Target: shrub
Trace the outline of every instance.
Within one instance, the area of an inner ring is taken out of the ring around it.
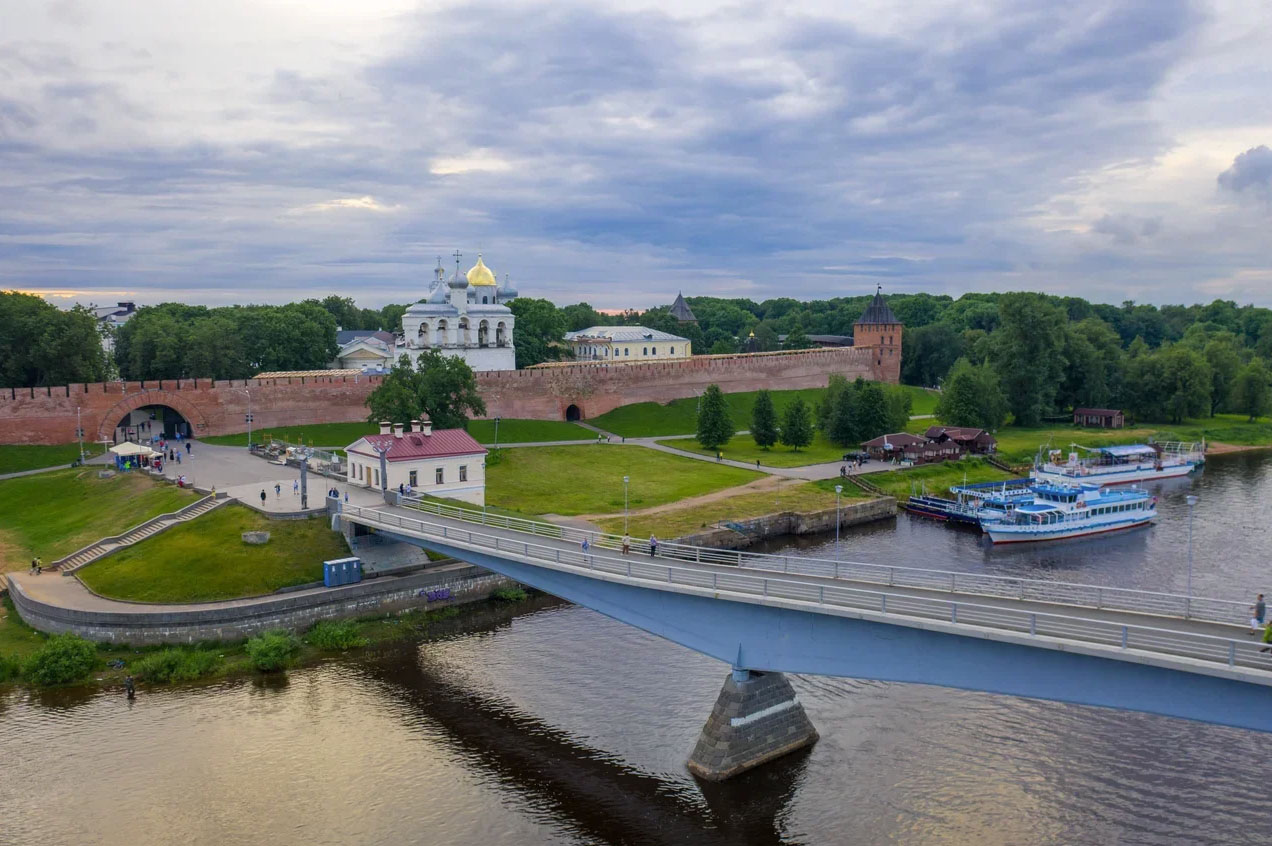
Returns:
[[[490,596],[497,601],[510,602],[517,602],[526,600],[528,596],[527,592],[519,586],[505,586],[495,589]]]
[[[267,672],[279,671],[287,667],[301,648],[300,641],[291,633],[279,630],[266,632],[248,640],[244,649],[256,670]]]
[[[97,659],[96,649],[92,643],[72,633],[65,633],[50,637],[40,649],[29,658],[23,669],[23,674],[28,681],[41,685],[51,685],[66,684],[82,680],[92,671]]]
[[[133,672],[139,679],[159,683],[163,683],[193,680],[212,673],[220,666],[221,658],[217,654],[203,650],[171,648],[147,655],[134,664]]]
[[[21,668],[19,660],[14,657],[0,656],[0,683],[15,679],[20,675]]]
[[[369,642],[367,638],[359,634],[357,627],[351,622],[322,621],[316,624],[308,633],[307,639],[310,644],[320,649],[341,651],[353,648],[366,646]]]

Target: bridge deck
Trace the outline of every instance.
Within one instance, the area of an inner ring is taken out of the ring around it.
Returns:
[[[580,540],[587,532],[522,520],[528,527],[508,528],[483,524],[480,511],[446,515],[410,508],[386,506],[377,508],[346,507],[345,516],[351,521],[423,540],[431,539],[453,547],[503,555],[551,569],[584,571],[592,577],[662,590],[705,593],[724,599],[800,607],[805,610],[950,631],[972,636],[1011,640],[1056,649],[1078,647],[1140,663],[1159,663],[1158,658],[1181,670],[1225,676],[1272,686],[1272,654],[1258,652],[1263,643],[1247,635],[1236,603],[1219,603],[1232,613],[1227,623],[1150,612],[1159,603],[1145,602],[1148,612],[988,595],[982,592],[914,587],[828,574],[761,569],[752,560],[742,566],[697,560],[706,550],[670,544],[661,546],[657,557],[635,549],[628,556],[605,546],[581,550]]]

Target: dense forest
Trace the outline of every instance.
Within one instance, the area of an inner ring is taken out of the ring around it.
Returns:
[[[1078,406],[1115,406],[1142,420],[1176,421],[1225,411],[1256,416],[1267,412],[1272,354],[1272,310],[1219,299],[1205,305],[1100,304],[1080,298],[1027,293],[967,294],[957,298],[919,293],[889,296],[888,303],[904,326],[902,380],[909,384],[947,387],[941,413],[947,421],[996,427],[1009,418],[1028,425]],[[0,296],[0,376],[7,385],[46,385],[116,376],[132,380],[186,377],[246,378],[264,370],[322,369],[334,357],[336,328],[398,330],[405,304],[367,310],[337,295],[280,306],[201,307],[170,303],[142,308],[118,333],[113,361],[94,352],[99,330],[85,310],[61,311],[33,296],[7,292]],[[769,350],[810,347],[809,335],[850,335],[871,295],[822,300],[687,298],[698,324],[678,324],[667,306],[603,316],[585,302],[561,307],[543,299],[520,298],[509,304],[518,318],[514,335],[518,367],[568,357],[568,348],[560,342],[564,332],[605,324],[639,324],[689,337],[697,354],[739,352],[753,332],[758,350]]]

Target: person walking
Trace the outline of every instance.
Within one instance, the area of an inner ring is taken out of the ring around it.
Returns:
[[[1251,608],[1250,630],[1249,635],[1255,635],[1257,629],[1264,627],[1266,620],[1266,604],[1264,598],[1264,594],[1261,593],[1256,596],[1256,600],[1254,604]]]
[[[651,534],[649,541],[649,553],[652,558],[657,554],[658,540],[655,535]]]
[[[756,469],[759,470],[761,466],[761,462],[759,458],[757,458],[756,461]]]
[[[1264,633],[1262,637],[1262,642],[1266,645],[1260,649],[1260,652],[1272,652],[1272,620],[1269,620],[1264,629]]]
[[[185,447],[187,455],[191,454],[192,446],[191,442],[187,441],[185,443]]]
[[[629,534],[625,534],[622,539],[622,555],[629,555],[630,549],[631,539]]]
[[[43,566],[42,560],[38,555],[35,559],[35,565],[36,575],[42,574]]]
[[[589,541],[586,535],[584,535],[581,541],[580,545],[581,551],[585,554],[589,551]]]
[[[281,498],[281,484],[276,482],[274,487],[276,494],[276,499]]]
[[[29,573],[33,575],[36,573],[37,567],[37,560],[39,559],[33,557],[30,564]]]
[[[293,480],[293,492],[294,496],[299,496],[299,484],[298,480]]]
[[[265,488],[260,491],[260,499],[263,507],[264,507],[267,499]]]

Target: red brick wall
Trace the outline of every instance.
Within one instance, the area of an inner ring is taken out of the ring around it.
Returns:
[[[0,444],[55,444],[75,441],[76,411],[79,407],[86,440],[108,439],[127,411],[151,404],[171,406],[188,420],[197,436],[244,431],[249,389],[255,430],[291,425],[366,420],[365,399],[381,377],[313,377],[244,381],[178,380],[102,383],[41,388],[0,389]],[[896,382],[899,374],[899,328],[895,366],[885,355],[880,366],[875,349],[849,348],[732,356],[705,356],[677,362],[613,365],[598,363],[478,373],[478,384],[491,417],[563,419],[570,404],[577,405],[584,419],[595,417],[621,405],[643,401],[663,402],[696,395],[713,382],[727,392],[822,387],[832,372]]]

